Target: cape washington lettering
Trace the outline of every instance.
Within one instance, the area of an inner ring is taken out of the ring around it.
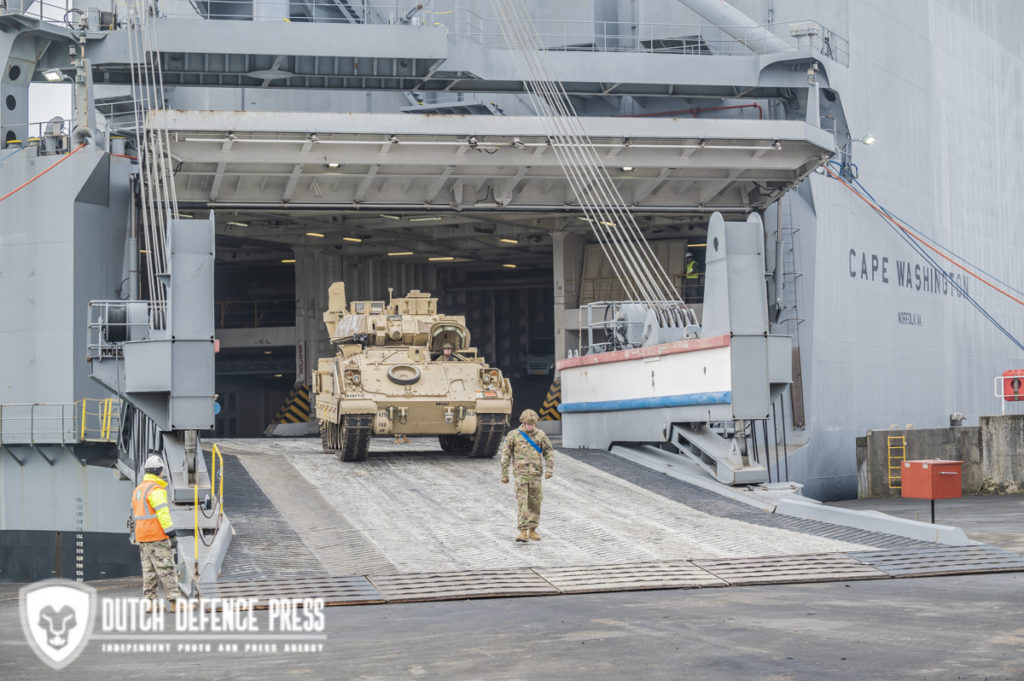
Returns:
[[[879,281],[884,284],[894,283],[899,286],[907,289],[963,298],[965,293],[969,294],[969,278],[958,272],[948,272],[928,265],[914,264],[909,261],[895,259],[893,267],[888,256],[880,256],[874,253],[860,252],[852,248],[849,251],[849,274],[851,278],[858,278],[862,280]],[[951,283],[950,277],[955,284]]]

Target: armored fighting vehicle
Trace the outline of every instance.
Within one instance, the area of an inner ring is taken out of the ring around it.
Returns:
[[[321,358],[313,378],[316,414],[319,420],[323,448],[345,461],[364,461],[371,436],[437,435],[443,451],[464,451],[475,457],[494,457],[506,428],[512,405],[511,385],[498,369],[490,367],[470,344],[470,335],[463,317],[438,314],[436,298],[414,289],[405,297],[382,301],[346,301],[344,282],[336,282],[329,287],[329,308],[322,317],[337,351],[333,357]],[[442,348],[449,343],[454,351],[444,358]]]

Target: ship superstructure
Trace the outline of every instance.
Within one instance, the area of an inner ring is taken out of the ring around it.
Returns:
[[[181,430],[182,505],[190,483],[214,495],[186,430],[229,436],[261,433],[277,410],[308,416],[314,358],[331,352],[321,319],[330,282],[343,281],[352,299],[381,300],[387,288],[431,290],[474,329],[474,344],[513,381],[520,409],[540,402],[555,376],[530,376],[524,368],[532,339],[553,338],[556,361],[585,350],[601,315],[629,297],[594,231],[604,227],[584,209],[537,109],[497,12],[487,2],[119,3],[55,8],[9,0],[0,12],[0,301],[0,445],[3,449],[0,546],[34,546],[30,562],[6,550],[0,578],[114,574],[131,568],[135,550],[123,543],[124,503],[142,452],[167,446],[162,432]],[[1024,71],[1018,41],[1023,11],[1009,2],[901,4],[856,0],[822,6],[797,0],[647,0],[635,3],[523,3],[540,46],[604,166],[672,284],[701,320],[720,318],[730,299],[705,308],[713,281],[712,215],[726,225],[760,222],[763,292],[754,296],[769,335],[789,338],[788,352],[770,352],[787,371],[765,374],[760,389],[772,408],[755,430],[811,497],[840,498],[855,495],[854,438],[868,428],[899,422],[924,427],[995,411],[992,378],[1020,361],[1018,305],[942,259],[930,261],[860,197],[897,215],[986,274],[1011,279],[1021,252],[1019,207],[1006,199],[1020,182],[1021,160],[1005,151],[1023,146],[1019,91],[1004,88]],[[213,377],[203,361],[186,359],[146,383],[110,370],[102,386],[90,378],[105,359],[130,361],[121,348],[103,357],[96,336],[111,319],[91,317],[90,301],[109,301],[124,313],[122,344],[149,343],[157,367],[169,317],[157,303],[176,275],[200,317],[186,339],[197,344],[212,311]],[[212,231],[213,272],[198,279],[169,267],[174,247],[158,241],[175,227]],[[66,79],[75,82],[76,120],[40,124],[28,119],[29,84]],[[618,434],[610,423],[606,440],[669,441],[674,433]],[[172,404],[197,407],[186,423],[157,416]],[[563,410],[581,401],[563,393]],[[718,336],[738,335],[726,322]]]

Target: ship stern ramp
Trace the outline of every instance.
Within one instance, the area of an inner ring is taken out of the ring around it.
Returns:
[[[649,589],[726,587],[730,585],[891,578],[886,566],[908,555],[926,556],[917,572],[1024,570],[1024,557],[957,539],[952,527],[948,537],[914,538],[879,520],[873,529],[785,512],[779,489],[774,496],[723,486],[697,467],[687,473],[687,459],[664,451],[661,462],[644,452],[565,448],[555,451],[555,476],[546,482],[539,542],[517,543],[514,490],[500,483],[500,463],[441,451],[434,439],[417,437],[402,446],[381,438],[371,443],[372,456],[361,462],[341,462],[312,439],[228,440],[217,443],[224,454],[234,537],[217,581],[205,577],[200,589],[205,597],[258,598],[261,608],[272,597],[323,598],[327,606]]]

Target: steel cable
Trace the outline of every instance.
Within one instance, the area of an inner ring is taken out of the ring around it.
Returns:
[[[505,5],[494,3],[501,20],[500,27],[509,47],[522,58],[521,69],[527,89],[550,134],[550,143],[590,224],[624,291],[632,299],[649,304],[680,300],[670,279],[641,232],[583,129],[573,106],[533,37],[535,32],[529,19],[514,2]]]

